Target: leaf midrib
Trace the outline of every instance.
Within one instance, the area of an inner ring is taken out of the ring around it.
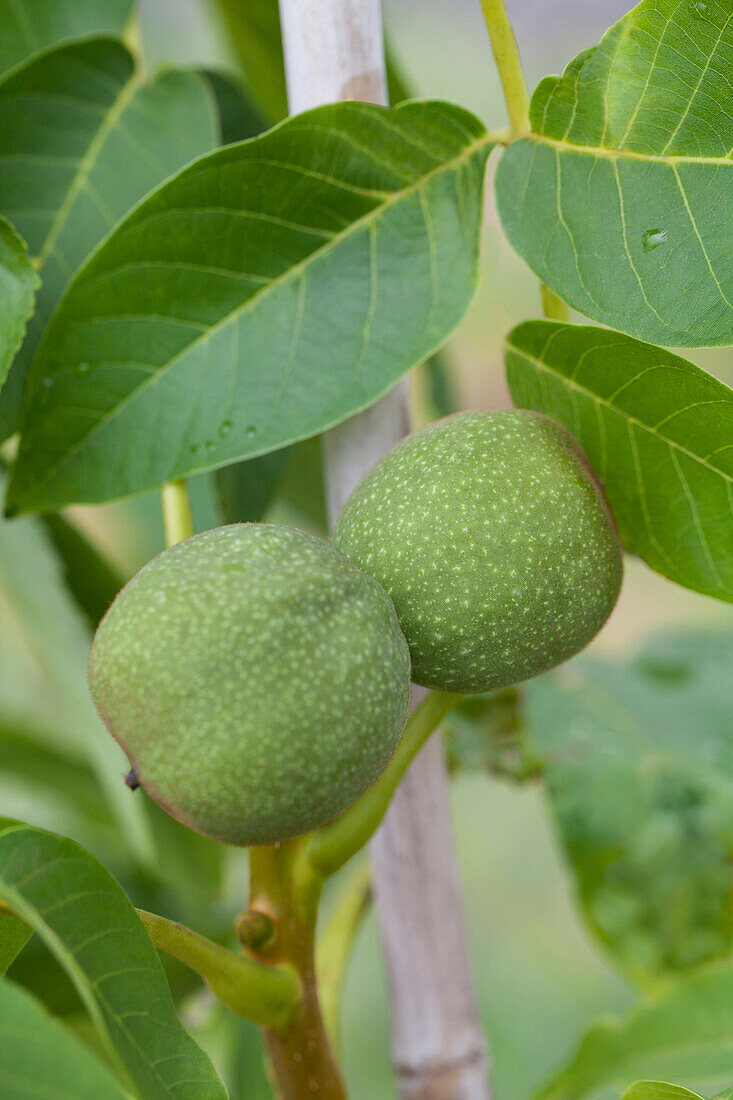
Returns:
[[[47,469],[45,478],[35,482],[32,490],[23,494],[27,500],[50,482],[60,469],[73,459],[83,446],[151,385],[155,384],[195,348],[247,311],[272,292],[307,270],[310,264],[328,253],[361,229],[369,226],[398,203],[418,192],[436,178],[460,167],[471,159],[474,154],[497,143],[496,134],[487,130],[481,137],[464,147],[458,156],[442,162],[409,185],[393,193],[343,230],[336,233],[319,247],[261,288],[243,303],[227,313],[198,337],[189,343],[169,361],[151,374],[103,417],[51,466]],[[53,333],[53,326],[49,326],[44,343]],[[74,288],[72,283],[67,294]]]
[[[603,146],[598,146],[575,144],[569,141],[531,132],[520,135],[519,141],[523,139],[546,145],[561,151],[610,159],[620,159],[673,166],[680,164],[727,166],[733,166],[733,159],[730,155],[718,157],[687,156],[639,153],[631,150],[619,150]]]
[[[108,138],[142,82],[139,70],[133,69],[129,79],[121,86],[113,104],[103,118],[84,155],[78,163],[78,167],[48,232],[45,242],[37,257],[37,265],[41,269],[55,246],[82,187],[89,179],[100,154]]]
[[[507,340],[507,348],[533,364],[537,368],[542,370],[568,385],[621,418],[634,424],[670,447],[684,454],[716,475],[733,484],[733,475],[727,474],[724,470],[712,465],[703,458],[660,432],[650,425],[611,404],[608,400],[582,385],[575,379],[559,371]]]

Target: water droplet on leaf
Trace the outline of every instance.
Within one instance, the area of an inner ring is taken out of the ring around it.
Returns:
[[[78,372],[84,374],[89,372],[91,368],[91,364],[88,362],[82,362],[78,364]]]
[[[651,251],[664,244],[667,240],[667,230],[660,228],[650,229],[643,233],[642,238],[642,244],[645,251]]]
[[[246,429],[245,433],[248,438],[252,438],[256,435],[256,431],[257,431],[255,427],[250,425]]]
[[[198,454],[201,449],[201,445],[199,444],[195,444],[190,447],[190,452],[193,456],[194,455]]]
[[[691,13],[693,17],[700,19],[704,18],[708,10],[708,4],[702,0],[690,0],[689,7]]]
[[[206,445],[206,449],[208,453],[212,452],[216,449],[217,445],[216,441],[212,440],[207,440]]]
[[[219,434],[220,438],[224,438],[228,435],[231,430],[232,426],[232,420],[227,419],[222,422],[219,430]]]
[[[49,388],[54,385],[54,379],[51,377],[45,377],[42,381],[43,387]]]

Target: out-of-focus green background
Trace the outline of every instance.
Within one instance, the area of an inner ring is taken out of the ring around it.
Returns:
[[[540,789],[536,785],[517,786],[479,775],[459,777],[455,783],[455,831],[465,889],[465,905],[480,1007],[492,1051],[498,1100],[526,1100],[571,1051],[591,1019],[623,1010],[637,995],[614,973],[582,925],[571,895],[572,885],[548,820]],[[475,110],[491,128],[506,125],[506,116],[477,0],[385,0],[385,17],[397,60],[416,94],[453,99]],[[461,407],[482,408],[508,404],[501,357],[503,335],[518,321],[539,314],[538,283],[502,239],[488,190],[481,286],[469,314],[447,348]],[[372,916],[361,934],[348,978],[344,1014],[344,1051],[346,1074],[355,1100],[394,1097],[389,1066],[389,1020],[376,923]],[[631,6],[622,0],[509,0],[530,86],[547,73],[559,71],[578,50],[597,41],[605,29]],[[621,602],[591,650],[631,653],[648,634],[679,626],[731,620],[730,608],[666,582],[637,561],[630,561]],[[142,0],[142,34],[149,66],[162,61],[220,64],[228,59],[214,19],[204,0]],[[74,513],[127,575],[163,546],[157,496]],[[228,1065],[233,1097],[262,1100],[270,1095],[261,1067],[255,1029],[229,1018],[198,993],[187,1003],[187,1021],[215,1055],[229,1045],[233,1033],[242,1034],[238,1065]],[[49,722],[54,720],[56,701],[11,612],[3,610],[0,628],[0,689],[4,706],[43,705],[46,691]],[[39,801],[19,785],[7,793],[3,811],[64,831],[65,811]],[[690,358],[729,381],[733,380],[730,351],[693,353]],[[244,866],[239,860],[229,875],[228,897],[244,893]],[[414,385],[417,416],[427,415],[419,377]],[[205,499],[197,509],[200,527],[210,522]]]

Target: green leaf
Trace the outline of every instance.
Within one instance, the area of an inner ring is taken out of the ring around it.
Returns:
[[[13,222],[26,241],[42,276],[37,308],[0,404],[0,437],[6,437],[17,429],[24,378],[48,319],[76,269],[108,231],[140,198],[187,162],[217,145],[216,126],[210,92],[194,72],[167,70],[143,84],[130,52],[115,39],[96,38],[62,46],[35,58],[0,82],[0,212]]]
[[[683,1087],[659,1081],[637,1081],[624,1092],[622,1100],[705,1100],[697,1094]]]
[[[33,930],[24,921],[12,914],[0,912],[0,977],[4,976],[8,968],[14,961],[33,934]],[[0,981],[0,990],[3,985]]]
[[[254,140],[224,148],[191,164],[138,206],[79,272],[50,325],[36,361],[36,386],[9,495],[9,511],[52,510],[74,501],[96,502],[138,493],[169,480],[266,452],[322,431],[372,403],[449,335],[467,308],[475,288],[483,174],[491,140],[472,115],[448,104],[412,102],[391,110],[356,103],[332,104],[297,117]]]
[[[27,323],[34,309],[34,298],[39,282],[36,272],[27,255],[24,243],[9,223],[0,217],[0,298],[2,309],[0,316],[0,389],[4,383],[14,357],[23,340]]]
[[[241,65],[251,95],[271,122],[281,121],[287,114],[287,99],[278,0],[213,0],[214,6],[218,9],[228,33],[228,39]],[[410,97],[388,44],[386,48],[386,61],[389,98],[392,105]]]
[[[95,34],[118,34],[124,30],[132,15],[134,0],[75,0],[71,3],[61,3],[57,0],[34,0],[30,3],[20,3],[16,0],[0,0],[0,24],[2,31],[0,38],[0,76],[34,55],[65,40],[80,38]]]
[[[98,825],[110,822],[109,811],[100,784],[90,764],[80,757],[76,747],[53,742],[44,729],[14,720],[3,711],[0,715],[0,772],[5,777],[19,778],[47,796],[51,792],[72,802],[85,816]]]
[[[506,359],[509,387],[516,405],[542,411],[565,424],[581,443],[603,484],[626,549],[642,556],[656,571],[687,587],[727,601],[733,600],[733,448],[733,390],[686,360],[655,347],[606,330],[547,322],[530,322],[515,329],[507,339]]]
[[[446,717],[441,727],[446,745],[450,770],[481,771],[520,782],[538,777],[539,763],[527,744],[527,735],[521,708],[522,698],[519,688],[510,688],[491,693],[466,696]]]
[[[215,99],[219,116],[221,144],[229,144],[256,136],[267,128],[267,124],[262,114],[249,98],[237,77],[218,70],[203,70],[201,74],[210,86]]]
[[[243,75],[251,96],[268,119],[273,122],[280,121],[288,114],[278,0],[213,0],[213,5],[219,12],[228,33],[229,41],[243,70]]]
[[[531,134],[509,145],[498,167],[496,187],[499,214],[510,243],[549,287],[584,315],[651,342],[684,347],[733,344],[733,114],[723,106],[730,101],[733,60],[733,25],[729,0],[645,0],[607,32],[600,44],[572,60],[562,78],[550,77],[541,82],[531,101]]]
[[[29,517],[12,523],[0,518],[0,591],[16,614],[27,641],[51,689],[58,693],[60,722],[70,745],[84,755],[98,778],[120,830],[133,854],[144,864],[155,863],[155,856],[141,806],[132,796],[122,780],[126,759],[104,728],[95,711],[89,695],[86,670],[91,634],[88,623],[64,586],[62,567],[40,520]]]
[[[733,1052],[729,1038],[733,1030],[733,967],[727,965],[706,969],[668,986],[656,996],[647,999],[621,1020],[600,1023],[589,1030],[571,1062],[540,1095],[541,1100],[614,1100],[631,1084],[640,1079],[674,1079],[706,1094],[722,1086],[733,1074]]]
[[[16,1100],[74,1100],[82,1096],[92,1097],[96,1100],[124,1100],[128,1096],[103,1064],[59,1023],[51,1017],[34,997],[12,982],[0,981],[0,1075],[5,1095]]]
[[[208,1059],[183,1029],[178,1020],[158,955],[134,909],[111,875],[95,860],[72,841],[18,825],[0,834],[0,897],[37,932],[68,973],[108,1047],[144,1099],[171,1098],[190,1100],[225,1100],[226,1092]]]
[[[273,497],[287,465],[293,454],[293,448],[282,448],[245,462],[230,465],[216,471],[217,491],[223,523],[257,522],[262,519]]]
[[[81,532],[73,522],[54,513],[43,517],[42,521],[52,541],[63,567],[66,586],[87,618],[91,627],[95,628],[124,584],[123,579],[102,554]]]
[[[733,631],[708,631],[666,637],[648,644],[634,659],[609,661],[580,658],[555,675],[531,682],[524,687],[524,712],[531,750],[544,764],[545,789],[560,839],[574,873],[584,917],[610,953],[612,962],[643,987],[721,956],[728,957],[733,947],[733,864],[733,752],[730,741],[731,692],[729,671],[733,664]]]

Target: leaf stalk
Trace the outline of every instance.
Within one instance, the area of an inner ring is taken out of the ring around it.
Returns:
[[[302,993],[301,984],[295,968],[285,963],[269,965],[245,955],[238,955],[183,925],[156,914],[138,908],[137,913],[156,947],[177,959],[201,975],[219,999],[240,1015],[264,1026],[284,1026],[300,1000]]]
[[[169,547],[193,535],[194,529],[187,482],[183,479],[164,483],[161,491],[162,505],[166,542]]]
[[[513,137],[517,137],[529,131],[529,95],[515,36],[507,12],[505,0],[480,0],[482,10],[503,90]]]

